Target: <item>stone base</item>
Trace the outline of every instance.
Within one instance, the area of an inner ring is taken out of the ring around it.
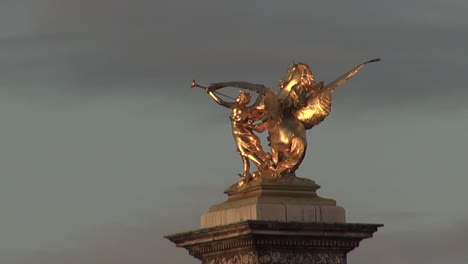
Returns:
[[[201,227],[204,228],[230,224],[247,220],[267,220],[272,221],[315,222],[340,223],[345,223],[345,209],[336,205],[336,201],[320,197],[315,192],[321,187],[311,180],[294,176],[275,179],[255,179],[247,185],[243,185],[235,184],[225,191],[230,196],[226,202],[212,206],[207,213],[204,213],[201,218]]]
[[[371,237],[381,225],[377,224],[353,224],[345,223],[345,212],[344,208],[337,206],[334,200],[320,197],[315,193],[320,187],[314,181],[294,176],[288,176],[279,178],[267,179],[255,178],[245,185],[241,182],[230,187],[225,193],[229,196],[227,201],[210,207],[209,211],[201,216],[201,229],[184,233],[172,235],[166,237],[180,247],[186,248],[190,254],[201,260],[203,264],[326,264],[345,264],[347,253],[357,247],[362,239]]]
[[[345,223],[345,212],[344,208],[337,206],[324,206],[312,205],[290,204],[273,204],[266,203],[262,204],[255,204],[225,209],[204,213],[201,217],[201,227],[203,228],[229,224],[249,220],[267,220],[276,221],[311,222]]]
[[[282,222],[270,221],[256,221],[250,220],[223,226],[208,228],[173,235],[165,236],[179,247],[185,247],[190,254],[201,260],[203,264],[305,264],[345,264],[347,253],[357,247],[362,239],[368,238],[383,225],[375,224],[346,224]]]

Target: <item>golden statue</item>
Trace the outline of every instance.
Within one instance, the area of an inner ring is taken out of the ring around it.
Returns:
[[[279,92],[275,93],[265,86],[246,82],[232,82],[214,83],[207,87],[202,87],[193,80],[192,87],[201,87],[219,104],[232,110],[231,116],[232,132],[239,152],[244,164],[243,171],[240,175],[243,179],[243,183],[247,183],[254,177],[265,177],[274,178],[286,176],[293,176],[304,158],[307,147],[306,131],[322,122],[331,112],[332,93],[337,88],[342,85],[368,63],[379,61],[381,59],[373,59],[357,66],[326,86],[323,82],[315,82],[314,77],[308,65],[301,63],[295,63],[289,68],[285,77],[279,81]],[[255,91],[259,94],[255,103],[251,106],[247,106],[251,99],[251,95],[241,90],[239,95],[234,102],[226,102],[216,95],[224,95],[216,91],[224,87],[233,87]],[[271,154],[264,151],[259,138],[253,131],[260,132],[267,130]],[[257,166],[258,170],[251,175],[249,171],[249,159]]]
[[[261,171],[270,165],[271,154],[264,152],[258,136],[254,134],[253,129],[260,133],[267,129],[252,123],[259,120],[266,114],[264,107],[261,103],[263,99],[263,95],[259,93],[256,102],[251,106],[247,106],[251,100],[251,94],[241,90],[235,102],[227,102],[218,97],[214,92],[207,88],[206,91],[215,102],[224,107],[232,109],[230,117],[232,128],[232,133],[237,147],[237,151],[239,152],[243,162],[243,171],[240,175],[243,179],[244,182],[248,182],[252,176],[250,173],[250,160],[256,165],[259,171]]]

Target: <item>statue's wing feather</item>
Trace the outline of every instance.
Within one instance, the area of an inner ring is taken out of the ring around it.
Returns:
[[[315,95],[311,95],[306,101],[306,106],[302,108],[296,112],[296,118],[303,123],[306,129],[309,129],[323,121],[331,112],[332,94],[334,90],[342,85],[350,78],[360,70],[366,64],[373,62],[380,61],[380,59],[374,59],[363,63],[355,67],[334,81],[324,87],[322,86]]]
[[[255,84],[247,82],[239,81],[231,81],[227,82],[213,83],[207,88],[212,91],[225,87],[233,87],[238,88],[245,89],[257,92],[261,92],[269,90],[269,88],[263,85],[259,84]]]
[[[344,83],[354,75],[362,68],[367,64],[372,62],[376,62],[382,60],[378,58],[375,59],[371,60],[370,60],[359,65],[358,65],[332,82],[326,85],[323,92],[333,91],[337,88],[344,84]]]
[[[321,92],[325,89],[322,82],[322,86],[316,96],[310,96],[306,101],[306,106],[298,110],[295,114],[297,119],[303,124],[306,129],[309,129],[323,121],[327,117],[331,111],[332,95],[332,91],[326,92]]]

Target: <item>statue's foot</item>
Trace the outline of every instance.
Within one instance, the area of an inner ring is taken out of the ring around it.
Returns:
[[[296,177],[295,172],[295,170],[291,169],[286,169],[282,171],[283,172],[278,173],[278,177],[282,178],[283,177]]]
[[[253,178],[256,179],[267,179],[276,178],[276,172],[273,166],[269,165],[265,167],[264,168],[253,173]]]
[[[252,181],[254,179],[261,178],[262,172],[263,171],[258,170],[260,171],[257,171],[253,173],[252,174]]]
[[[243,179],[242,181],[246,183],[248,183],[251,179],[252,181],[252,174],[251,174],[247,172],[244,172],[238,175]]]
[[[242,180],[237,183],[237,187],[239,188],[245,185],[246,183],[245,184],[244,180]]]

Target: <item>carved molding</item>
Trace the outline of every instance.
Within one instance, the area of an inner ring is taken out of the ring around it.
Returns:
[[[257,254],[255,251],[249,251],[247,252],[240,252],[235,254],[227,255],[221,255],[219,254],[214,256],[210,256],[204,259],[202,259],[202,263],[205,264],[259,264]]]
[[[293,250],[270,250],[268,251],[263,251],[260,255],[258,261],[259,264],[267,263],[270,264],[346,264],[346,258],[344,254],[335,252],[308,252]]]
[[[359,241],[352,240],[332,239],[312,239],[260,239],[255,242],[256,245],[263,245],[272,246],[270,245],[279,246],[302,246],[310,247],[333,248],[354,248],[359,245]]]
[[[201,260],[203,264],[346,264],[346,257],[344,253],[334,252],[312,252],[294,250],[280,249],[276,250],[268,250],[256,252],[257,251],[241,252],[227,255],[225,254],[212,255]]]
[[[207,254],[214,252],[221,251],[225,251],[233,249],[237,249],[251,247],[254,243],[255,242],[251,239],[244,239],[240,240],[237,239],[233,240],[229,240],[227,241],[210,243],[206,245],[201,245],[193,248],[191,253],[194,255]]]
[[[329,239],[302,239],[292,238],[288,239],[282,238],[265,238],[263,239],[255,239],[229,240],[201,245],[192,248],[191,254],[196,256],[234,249],[243,249],[255,246],[272,248],[276,247],[291,248],[300,248],[331,249],[346,252],[351,250],[359,245],[359,241],[353,240]]]
[[[186,248],[190,254],[201,260],[203,264],[304,264],[346,264],[346,253],[359,246],[360,240],[371,237],[381,224],[319,223],[309,223],[249,220],[238,223],[197,230],[166,236],[178,246]]]

